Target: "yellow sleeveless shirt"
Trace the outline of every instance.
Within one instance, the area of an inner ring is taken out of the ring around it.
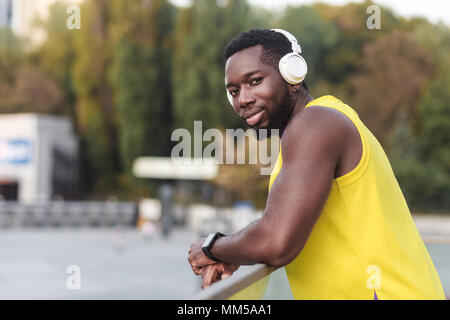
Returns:
[[[285,267],[286,273],[295,299],[445,299],[444,292],[437,272],[419,233],[415,226],[408,207],[387,157],[379,142],[361,121],[354,110],[333,96],[327,95],[309,102],[305,108],[316,105],[335,109],[347,116],[353,123],[359,132],[362,143],[362,157],[358,165],[350,172],[333,180],[329,196],[304,248],[294,261]],[[281,149],[270,178],[269,191],[282,166]]]

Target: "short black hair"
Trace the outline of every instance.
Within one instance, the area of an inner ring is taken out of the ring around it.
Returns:
[[[225,62],[233,55],[238,52],[256,45],[261,45],[263,48],[263,52],[261,58],[261,62],[265,64],[274,67],[277,71],[279,60],[288,53],[292,52],[292,46],[290,41],[281,33],[267,29],[250,29],[249,31],[243,32],[229,42],[224,50],[224,54]],[[308,88],[304,80],[302,85],[308,92]]]

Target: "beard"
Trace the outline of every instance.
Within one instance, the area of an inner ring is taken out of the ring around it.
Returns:
[[[269,122],[266,126],[258,128],[253,127],[248,125],[249,128],[255,130],[256,138],[259,140],[263,140],[271,137],[274,135],[281,137],[282,134],[288,123],[293,110],[295,106],[295,102],[291,96],[289,91],[287,87],[283,87],[283,92],[274,99],[273,107],[270,110],[270,114],[267,108],[265,108],[268,116]]]
[[[278,129],[278,135],[280,136],[286,127],[288,123],[293,110],[295,106],[295,102],[291,96],[287,86],[283,86],[283,92],[277,97],[278,99],[274,100],[273,106],[270,113],[268,115],[269,122],[267,126],[264,127],[264,129],[268,129],[270,137],[272,133],[272,129]]]
[[[271,113],[269,118],[269,122],[268,129],[279,129],[281,133],[286,127],[295,105],[293,100],[287,87],[284,87],[284,91],[281,95],[279,101],[275,102]]]

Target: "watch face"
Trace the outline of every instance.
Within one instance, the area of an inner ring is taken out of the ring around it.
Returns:
[[[203,247],[208,247],[211,242],[213,239],[215,235],[214,233],[211,233],[204,242],[202,246]]]

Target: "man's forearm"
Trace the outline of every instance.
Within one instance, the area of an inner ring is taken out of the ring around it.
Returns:
[[[276,265],[278,257],[280,253],[279,246],[277,246],[277,241],[273,241],[273,230],[269,229],[267,221],[262,218],[255,221],[237,233],[232,235],[220,238],[216,241],[211,251],[212,254],[221,261],[231,264],[240,265],[249,265],[258,263],[262,263],[270,265]]]

